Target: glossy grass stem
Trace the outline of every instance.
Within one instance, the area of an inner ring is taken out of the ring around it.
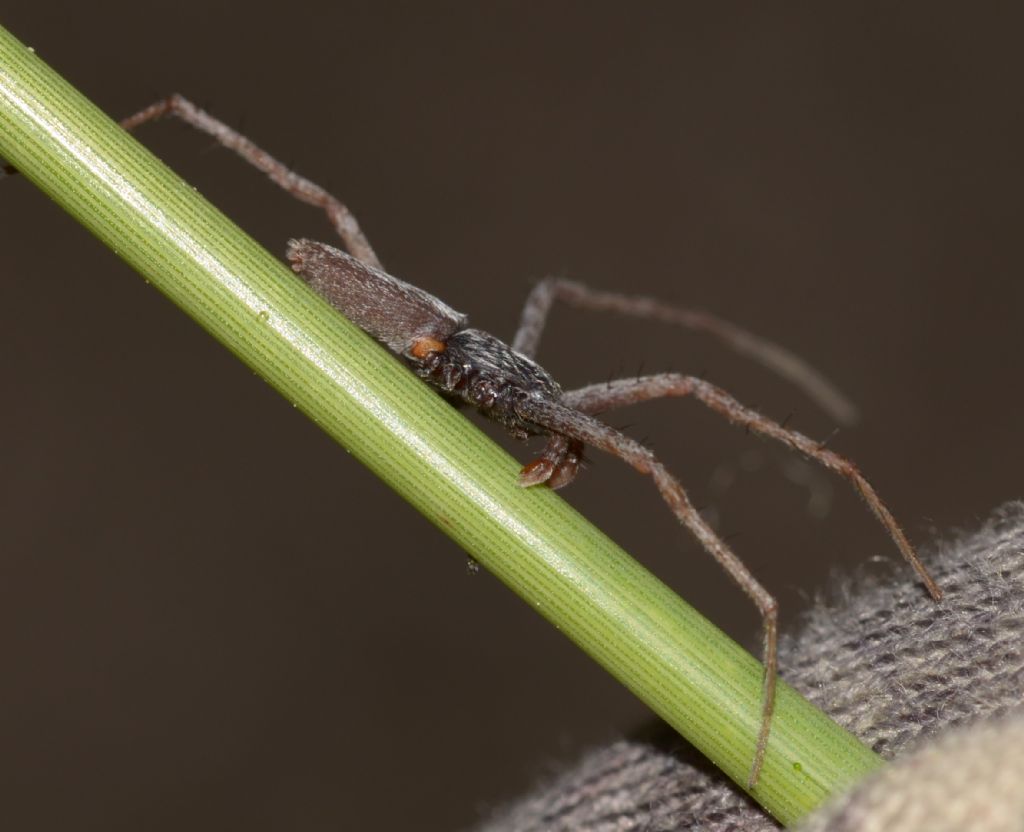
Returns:
[[[616,677],[741,785],[747,780],[760,720],[761,666],[547,488],[517,488],[519,465],[368,337],[315,296],[278,258],[266,252],[4,29],[0,28],[0,154],[425,516]],[[779,820],[790,824],[882,763],[879,758],[789,688],[780,684],[767,759],[754,797]],[[552,709],[573,707],[553,695]],[[82,279],[70,268],[66,279]]]

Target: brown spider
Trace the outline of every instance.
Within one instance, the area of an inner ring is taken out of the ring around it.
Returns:
[[[568,485],[577,473],[587,444],[613,455],[651,477],[671,510],[755,603],[763,619],[764,639],[763,656],[762,719],[747,787],[754,788],[764,760],[773,711],[777,670],[777,603],[695,509],[685,490],[648,448],[595,418],[594,414],[655,398],[692,396],[733,423],[786,444],[847,479],[865,500],[936,601],[942,592],[929,575],[897,522],[852,462],[747,407],[716,386],[695,377],[671,373],[611,381],[566,392],[533,360],[548,313],[555,299],[576,306],[657,320],[711,333],[799,386],[841,422],[853,421],[855,409],[826,379],[793,353],[707,313],[667,306],[656,300],[596,290],[568,280],[544,280],[529,295],[512,346],[487,333],[467,327],[467,319],[427,292],[386,274],[357,221],[345,205],[317,185],[296,174],[245,137],[177,94],[150,106],[120,123],[127,130],[164,115],[175,115],[239,154],[290,194],[325,211],[348,252],[309,240],[291,240],[287,254],[293,268],[329,303],[403,359],[412,371],[453,400],[470,404],[521,440],[537,434],[550,437],[540,455],[521,470],[519,484],[525,487],[546,483],[554,489]]]

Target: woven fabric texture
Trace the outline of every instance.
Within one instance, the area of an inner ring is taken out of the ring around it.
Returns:
[[[934,544],[924,556],[947,596],[941,604],[933,604],[911,579],[844,588],[834,603],[817,602],[799,633],[780,644],[780,664],[788,682],[884,757],[898,761],[800,824],[806,832],[909,832],[919,830],[1024,830],[1024,620],[1024,501],[1002,507],[980,530]],[[478,832],[611,832],[687,830],[760,832],[779,828],[761,809],[662,725],[649,734],[595,750],[532,795],[499,810]]]

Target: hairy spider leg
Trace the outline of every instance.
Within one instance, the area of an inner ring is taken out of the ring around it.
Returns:
[[[567,407],[591,414],[658,398],[691,396],[732,423],[785,444],[848,480],[892,538],[904,558],[909,562],[934,600],[941,600],[942,591],[927,570],[903,531],[871,485],[852,462],[798,431],[790,429],[744,405],[722,389],[699,378],[672,373],[665,373],[636,379],[625,379],[592,385],[564,393],[561,401]]]
[[[752,358],[797,386],[842,424],[851,424],[857,420],[857,407],[822,374],[800,357],[785,348],[707,312],[667,305],[660,300],[593,289],[575,281],[549,278],[533,288],[523,308],[520,326],[512,343],[512,348],[530,357],[534,356],[551,307],[556,299],[575,307],[656,320],[711,334],[738,352]],[[354,215],[346,205],[320,186],[295,172],[246,137],[179,94],[175,94],[152,104],[119,122],[124,129],[132,130],[149,121],[170,115],[207,134],[264,173],[277,185],[296,198],[323,210],[351,255],[370,266],[381,269],[381,263]],[[569,474],[564,485],[573,478]]]
[[[635,379],[614,380],[563,393],[560,406],[540,406],[541,414],[532,416],[540,424],[612,454],[653,478],[663,498],[677,517],[755,603],[762,617],[764,635],[763,658],[765,670],[762,695],[762,717],[748,787],[752,788],[757,782],[764,760],[773,712],[777,669],[777,603],[729,548],[704,521],[689,501],[685,491],[648,449],[617,431],[592,418],[591,414],[658,398],[692,396],[732,423],[781,442],[846,478],[863,498],[936,601],[941,599],[942,591],[926,569],[895,519],[853,463],[797,431],[789,429],[745,406],[720,388],[695,377],[667,373]]]
[[[684,488],[648,448],[570,404],[562,404],[535,399],[529,402],[528,416],[532,421],[568,438],[602,450],[622,460],[638,471],[651,477],[662,497],[677,518],[699,541],[756,605],[763,622],[763,672],[761,717],[748,784],[749,789],[756,785],[763,765],[774,707],[777,673],[777,603],[729,547],[704,520],[691,502]]]
[[[608,312],[671,324],[712,335],[740,354],[747,356],[797,386],[835,420],[846,426],[857,421],[858,415],[856,406],[820,372],[799,356],[777,344],[707,312],[665,304],[662,300],[594,289],[575,281],[550,277],[537,284],[528,296],[522,311],[519,327],[511,344],[512,349],[534,358],[551,308],[556,300],[575,308]]]
[[[144,123],[167,115],[175,116],[196,129],[207,134],[268,176],[274,183],[299,200],[323,210],[350,254],[367,265],[380,269],[381,263],[353,214],[346,205],[318,185],[296,173],[243,135],[206,112],[181,95],[174,94],[143,109],[119,122],[123,129],[130,131]]]

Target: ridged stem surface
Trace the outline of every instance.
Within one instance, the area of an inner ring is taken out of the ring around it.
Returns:
[[[517,488],[518,464],[367,336],[328,307],[296,277],[6,31],[0,28],[0,154],[424,515],[604,667],[741,785],[749,773],[760,716],[761,668],[757,662],[547,488]],[[782,683],[763,775],[753,797],[787,825],[881,764],[878,757]],[[341,543],[339,557],[373,557],[375,552],[346,552]],[[552,690],[551,708],[573,708]],[[381,588],[380,610],[386,616],[389,595]],[[66,279],[82,279],[70,268]],[[414,692],[407,707],[418,708]]]

